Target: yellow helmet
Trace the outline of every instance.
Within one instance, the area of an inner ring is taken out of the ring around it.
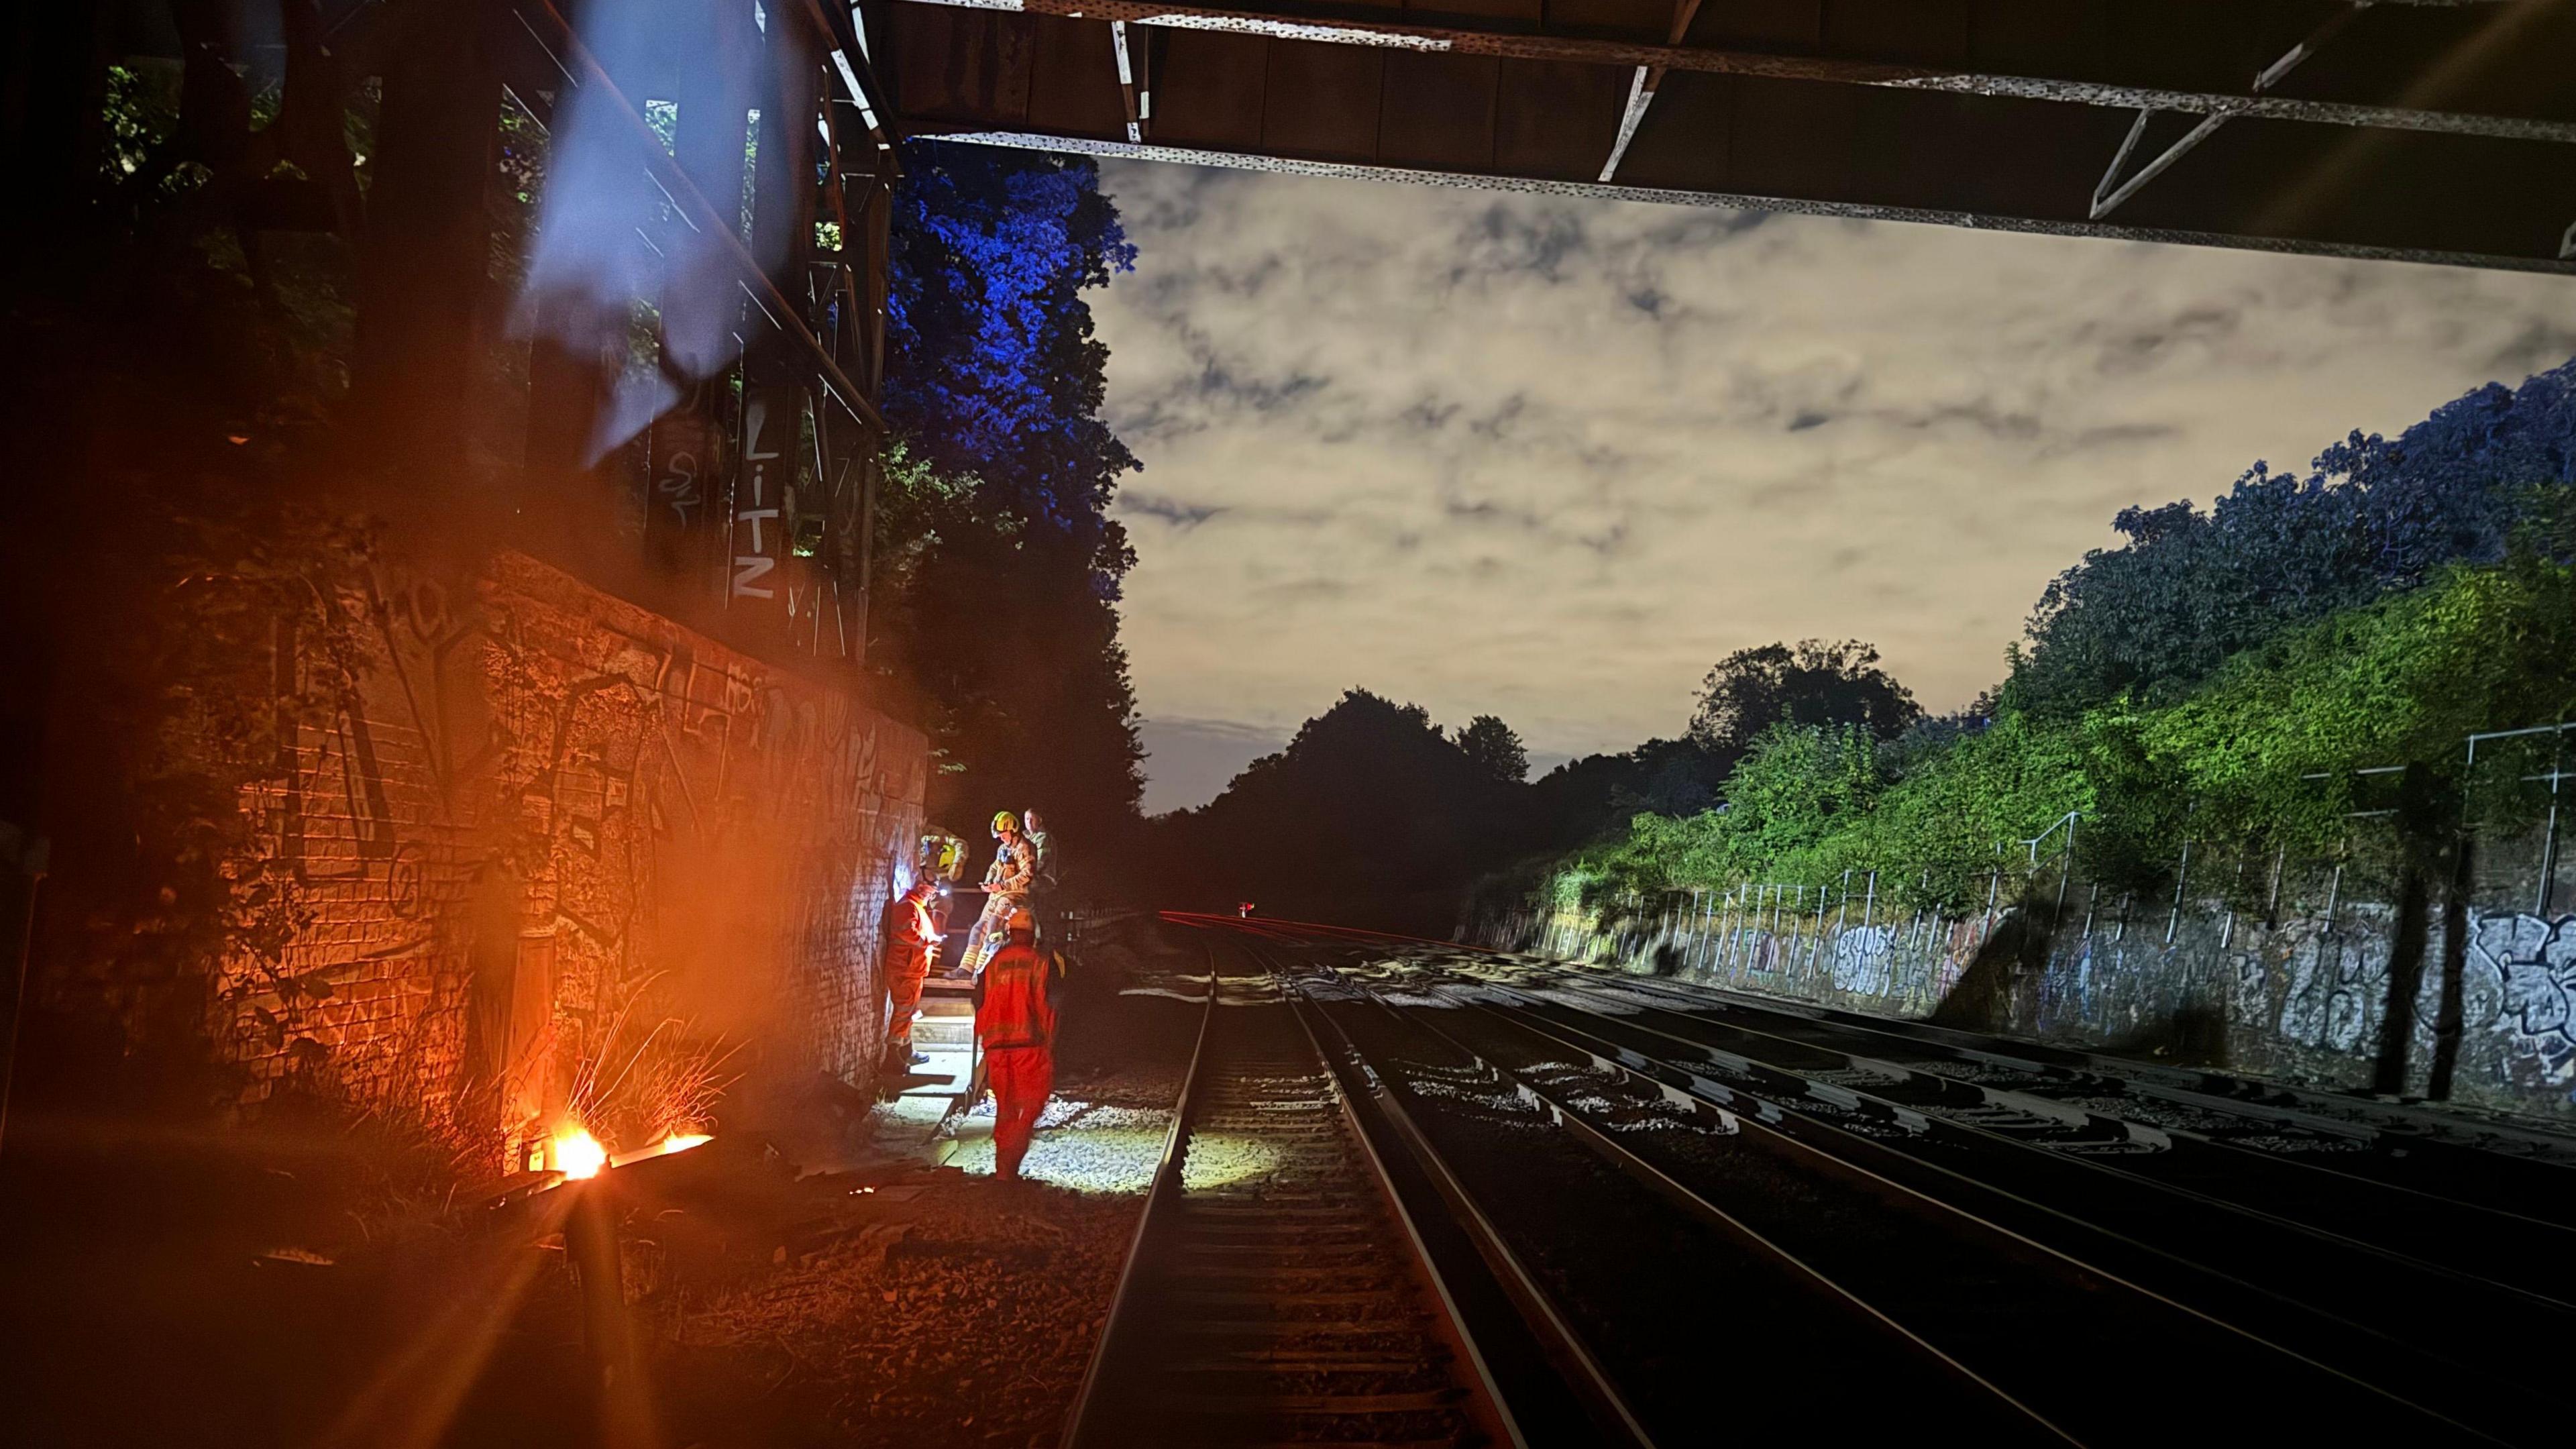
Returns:
[[[917,869],[921,878],[953,881],[959,878],[966,864],[966,844],[960,837],[934,826],[920,838],[917,859]]]
[[[998,837],[1006,832],[1017,833],[1019,828],[1017,817],[1010,811],[1004,810],[997,813],[993,818],[991,828],[992,834]]]

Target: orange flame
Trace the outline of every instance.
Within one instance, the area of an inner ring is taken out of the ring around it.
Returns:
[[[569,1179],[585,1179],[595,1177],[608,1163],[608,1150],[586,1129],[574,1123],[557,1130],[552,1141],[550,1154],[551,1164]]]

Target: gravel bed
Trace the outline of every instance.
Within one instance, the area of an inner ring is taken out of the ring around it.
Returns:
[[[654,1369],[672,1444],[708,1446],[882,1445],[918,1449],[955,1445],[1042,1445],[1054,1443],[1116,1282],[1141,1204],[1139,1197],[1091,1196],[1032,1184],[1015,1187],[942,1172],[893,1220],[856,1233],[752,1286],[683,1305],[658,1343]]]

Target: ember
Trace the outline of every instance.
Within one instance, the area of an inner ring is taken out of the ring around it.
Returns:
[[[629,1163],[685,1151],[712,1140],[711,1135],[703,1133],[675,1133],[651,1145],[634,1151],[616,1154],[607,1160],[610,1167],[622,1167]]]

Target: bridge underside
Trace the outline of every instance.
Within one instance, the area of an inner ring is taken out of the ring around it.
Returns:
[[[865,11],[904,131],[991,143],[1271,170],[2520,269],[2576,272],[2576,4],[2563,0],[2355,5],[2336,0],[1562,0],[1448,0],[1451,9],[1273,3],[1149,5],[1126,0],[893,0]]]

